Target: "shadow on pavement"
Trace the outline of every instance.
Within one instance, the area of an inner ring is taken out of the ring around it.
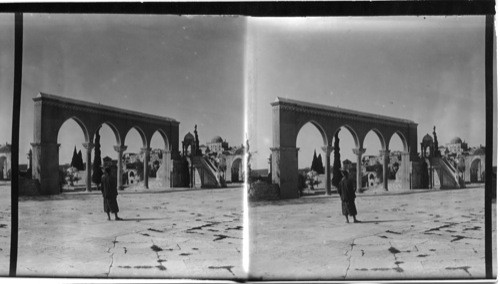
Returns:
[[[165,218],[123,218],[122,216],[122,220],[119,221],[149,221],[160,220],[167,219]]]
[[[378,223],[395,222],[408,221],[410,220],[371,220],[367,221],[363,220],[358,220],[360,224],[361,223]]]

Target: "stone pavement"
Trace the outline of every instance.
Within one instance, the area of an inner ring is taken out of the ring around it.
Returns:
[[[125,221],[108,221],[104,212],[100,192],[84,193],[69,193],[50,197],[22,198],[19,203],[19,235],[18,276],[44,276],[117,278],[124,277],[156,278],[227,279],[245,278],[246,275],[242,269],[242,186],[223,189],[209,189],[178,191],[119,192],[118,201],[120,209],[119,215]]]
[[[0,181],[0,276],[5,276],[9,274],[10,256],[11,222],[11,191],[10,182]]]
[[[484,211],[484,188],[468,188],[460,190],[425,191],[384,195],[374,195],[358,194],[356,201],[359,217],[362,223],[345,223],[345,218],[341,214],[341,203],[337,195],[328,197],[324,196],[272,202],[258,202],[250,205],[250,278],[269,280],[286,279],[347,280],[380,279],[440,279],[447,278],[460,279],[485,278]],[[496,216],[493,216],[493,223],[494,257],[496,257]],[[496,275],[496,260],[494,259],[494,275]],[[496,204],[493,204],[493,212],[496,212]]]

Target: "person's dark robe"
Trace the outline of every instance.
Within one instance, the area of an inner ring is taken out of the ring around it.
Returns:
[[[118,213],[119,209],[116,198],[118,194],[117,192],[116,179],[114,179],[109,175],[105,173],[102,177],[101,179],[102,193],[104,200],[104,211],[107,213],[111,212],[112,213]]]
[[[354,187],[352,183],[348,179],[344,177],[340,182],[339,185],[339,192],[342,203],[342,214],[345,216],[349,215],[352,216],[356,216],[357,214],[357,210],[355,204],[355,200],[356,196]]]

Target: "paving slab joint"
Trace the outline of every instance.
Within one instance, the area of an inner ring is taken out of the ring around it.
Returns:
[[[110,272],[114,262],[114,253],[115,252],[111,253],[110,258],[111,258],[111,262],[109,266],[108,271],[106,274],[106,277],[109,277]],[[110,253],[111,250],[115,248],[117,241],[117,236],[115,236],[115,237],[112,243],[113,243],[113,247],[112,248],[110,247],[107,252]]]
[[[350,245],[351,248],[350,251],[346,251],[346,257],[348,252],[349,254],[348,261],[348,265],[346,269],[345,276],[344,274],[344,279],[346,279],[348,273],[351,265],[351,260],[353,247],[355,246],[355,239],[353,239],[351,244]]]

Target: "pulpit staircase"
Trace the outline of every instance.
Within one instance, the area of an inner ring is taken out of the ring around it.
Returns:
[[[219,177],[223,174],[219,172],[219,171],[207,157],[199,156],[193,156],[192,159],[192,163],[194,167],[198,172],[201,180],[201,188],[216,188],[227,187],[224,179]]]
[[[449,188],[465,188],[465,184],[464,180],[460,176],[458,170],[447,160],[441,157],[432,157],[431,160],[431,164],[435,172],[439,178],[440,188],[444,189]]]

